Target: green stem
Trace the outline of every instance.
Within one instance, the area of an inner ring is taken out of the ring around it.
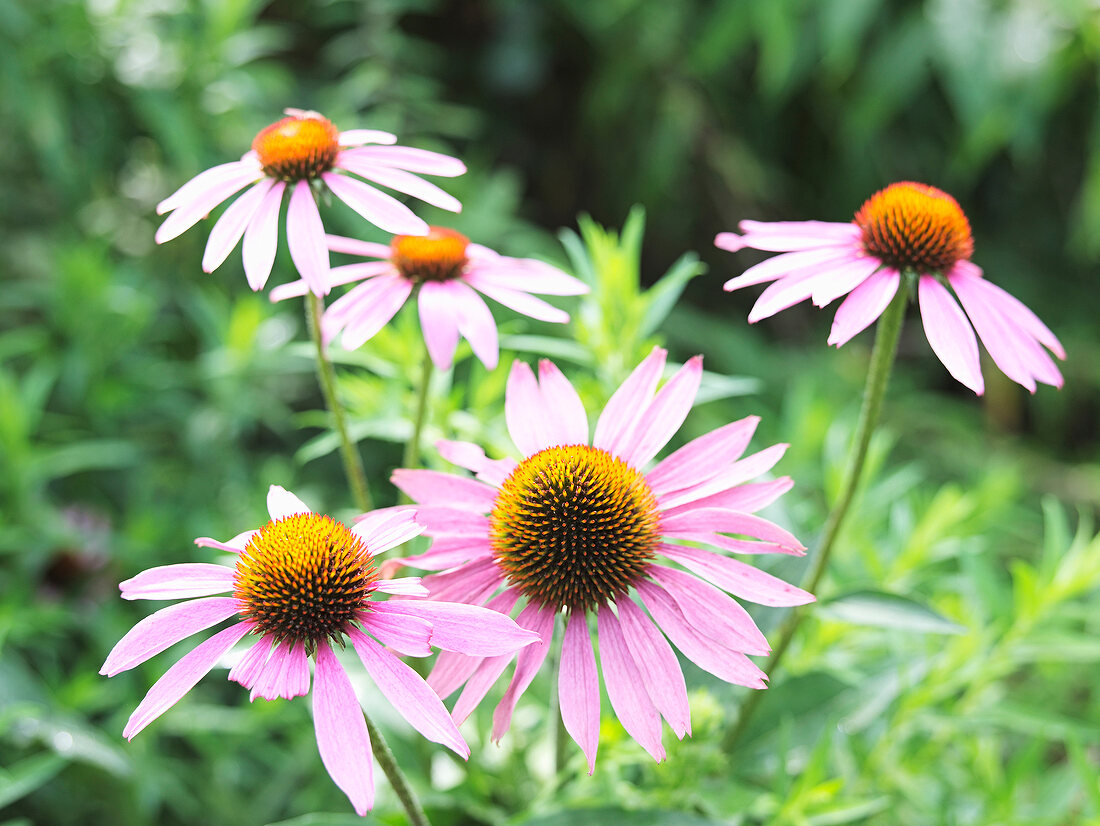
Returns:
[[[420,442],[427,411],[429,390],[433,368],[433,363],[425,345],[425,351],[419,384],[413,430],[404,452],[402,467],[408,469],[418,468],[420,464]]]
[[[386,741],[369,716],[364,714],[374,756],[385,774],[398,797],[408,816],[411,826],[431,826],[428,818],[398,765]]]
[[[334,367],[327,356],[321,334],[322,301],[311,292],[306,295],[306,319],[315,348],[319,383],[341,444],[341,455],[347,480],[351,488],[356,507],[365,512],[372,509],[372,502],[360,455],[356,446],[349,437],[344,411],[337,398]]]
[[[814,561],[802,585],[805,590],[814,593],[822,578],[831,553],[860,481],[869,445],[877,423],[896,352],[909,295],[908,280],[903,273],[902,282],[893,300],[879,319],[857,427],[838,498],[828,516]],[[805,614],[801,608],[793,608],[786,618],[766,669],[773,678]],[[729,751],[739,742],[763,696],[763,691],[754,691],[741,707],[737,722],[723,740],[723,747]]]

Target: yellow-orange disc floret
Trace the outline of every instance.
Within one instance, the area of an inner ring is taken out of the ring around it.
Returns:
[[[378,577],[371,554],[360,539],[341,523],[321,514],[303,513],[268,522],[253,535],[238,559],[234,576],[234,595],[240,603],[242,616],[256,624],[259,631],[278,640],[303,641],[311,649],[325,637],[340,641],[344,631],[364,607]]]
[[[339,151],[339,132],[330,121],[319,115],[311,115],[303,117],[293,116],[285,118],[267,127],[257,134],[252,145],[267,176],[289,182],[315,178],[332,168]]]
[[[867,253],[896,269],[911,269],[919,273],[944,272],[960,260],[969,259],[973,252],[973,242],[969,222],[955,199],[948,194],[934,187],[914,182],[898,182],[876,193],[863,204],[854,219],[862,232],[862,244]]]
[[[546,448],[521,462],[502,485],[490,515],[490,540],[495,560],[513,584],[531,601],[557,609],[586,610],[615,599],[645,576],[660,537],[657,501],[643,475],[622,460],[601,449],[583,445]]]
[[[397,235],[391,242],[391,260],[404,277],[416,283],[427,281],[446,281],[458,276],[467,262],[468,238],[455,230],[432,226],[426,236]]]

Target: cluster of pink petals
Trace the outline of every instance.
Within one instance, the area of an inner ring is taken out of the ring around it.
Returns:
[[[132,668],[189,636],[237,616],[238,621],[204,641],[175,663],[153,686],[128,720],[123,735],[129,740],[182,698],[237,642],[253,633],[257,637],[227,677],[252,690],[249,698],[288,699],[310,693],[309,659],[302,641],[274,643],[240,615],[241,607],[235,597],[213,596],[233,590],[235,565],[188,563],[151,568],[120,584],[123,599],[187,599],[148,616],[131,629],[110,652],[100,672],[110,677]],[[470,750],[437,696],[417,673],[390,652],[419,657],[430,655],[429,644],[448,651],[485,656],[503,656],[535,641],[506,616],[484,609],[435,601],[371,601],[370,610],[359,613],[359,625],[346,628],[346,635],[376,686],[418,732],[467,758]],[[371,746],[364,718],[347,674],[327,640],[317,644],[313,682],[313,705],[316,736],[322,762],[337,786],[346,793],[358,814],[365,814],[373,802]],[[393,508],[368,513],[353,529],[373,554],[392,548],[423,532],[411,508]],[[293,493],[273,485],[267,499],[272,520],[310,511]],[[409,597],[428,595],[418,578],[378,580],[375,591]],[[235,553],[243,551],[254,531],[247,531],[224,543],[201,537],[195,544]]]
[[[775,465],[788,446],[780,444],[743,457],[759,419],[752,416],[712,431],[676,451],[644,473],[659,506],[662,541],[655,551],[668,562],[654,563],[633,591],[596,610],[600,666],[598,670],[585,612],[571,612],[565,628],[557,689],[562,720],[593,769],[598,745],[600,714],[600,670],[613,710],[624,727],[656,760],[663,760],[662,716],[678,738],[691,731],[685,679],[670,642],[698,666],[731,683],[763,689],[766,677],[745,654],[767,654],[770,646],[745,609],[727,594],[769,606],[793,606],[813,601],[813,596],[757,568],[696,545],[703,544],[731,552],[802,554],[803,546],[789,532],[754,514],[792,487],[790,478],[752,482]],[[542,641],[520,651],[512,679],[493,716],[493,738],[500,738],[508,730],[514,708],[546,657],[554,632],[557,607],[526,602],[492,558],[488,518],[499,489],[518,462],[512,458],[490,460],[476,444],[443,441],[437,444],[444,458],[475,473],[476,478],[426,470],[397,470],[392,481],[419,505],[418,516],[434,545],[424,554],[386,563],[389,570],[400,563],[442,572],[424,578],[433,598],[481,605],[509,613],[519,607],[518,624],[537,633]],[[692,358],[657,391],[667,353],[656,347],[613,395],[597,421],[591,443],[640,470],[647,467],[683,423],[696,395],[702,371],[700,357]],[[543,360],[537,380],[528,364],[515,362],[506,389],[506,420],[511,437],[525,458],[554,445],[589,445],[589,421],[575,389],[553,363]],[[427,682],[444,698],[465,684],[452,713],[459,723],[467,717],[505,670],[513,655],[483,656],[444,652]]]
[[[206,273],[215,271],[243,238],[243,264],[248,283],[254,291],[262,289],[270,276],[279,241],[279,217],[284,194],[290,190],[286,221],[287,242],[294,265],[316,295],[328,293],[329,258],[322,220],[308,180],[289,183],[266,176],[256,153],[250,150],[238,161],[222,164],[202,172],[158,205],[157,214],[171,213],[156,232],[155,241],[160,244],[175,238],[204,218],[210,211],[245,187],[250,187],[226,209],[211,231],[201,265]],[[331,170],[320,175],[321,182],[337,197],[368,221],[388,232],[415,235],[426,234],[429,226],[402,203],[353,175],[417,198],[444,209],[459,212],[462,205],[449,194],[413,173],[450,177],[465,173],[465,165],[455,158],[424,150],[393,145],[397,137],[383,131],[358,129],[339,133],[340,151]],[[286,114],[296,116],[310,114],[288,109]]]
[[[828,343],[839,347],[874,322],[891,303],[902,281],[902,274],[865,251],[860,228],[854,223],[741,221],[741,234],[719,233],[714,244],[730,252],[746,248],[787,253],[768,259],[725,283],[726,291],[771,281],[748,315],[751,324],[809,298],[819,308],[847,295],[836,311]],[[940,277],[931,273],[918,273],[918,300],[925,333],[931,347],[952,376],[979,395],[985,391],[975,330],[998,368],[1011,379],[1035,393],[1037,382],[1062,387],[1062,375],[1045,348],[1064,360],[1065,350],[1050,330],[1020,301],[984,278],[980,268],[968,260],[959,260]]]
[[[422,330],[430,357],[437,368],[446,369],[451,365],[460,336],[468,340],[476,357],[490,370],[496,367],[500,355],[496,322],[480,293],[523,315],[547,322],[563,323],[569,320],[568,314],[531,294],[571,296],[587,293],[589,289],[583,282],[539,260],[507,257],[476,243],[466,247],[467,262],[455,277],[446,281],[425,281],[419,285],[417,301]],[[393,262],[391,246],[332,235],[326,237],[329,250],[375,260],[335,267],[327,274],[326,288],[363,281],[335,302],[323,313],[322,332],[327,344],[342,331],[342,345],[349,350],[356,349],[376,334],[394,316],[418,285],[403,275]],[[303,280],[273,288],[270,299],[277,301],[306,294],[311,286]]]

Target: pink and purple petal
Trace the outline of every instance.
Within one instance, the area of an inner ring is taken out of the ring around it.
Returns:
[[[463,276],[465,281],[471,286],[490,298],[516,312],[534,319],[551,323],[566,323],[569,319],[568,313],[548,303],[525,292],[510,289],[488,282],[476,271],[470,271]]]
[[[322,174],[322,179],[334,195],[358,213],[369,222],[387,232],[409,235],[426,235],[429,230],[428,225],[401,202],[365,183],[349,176],[327,172]]]
[[[237,600],[231,597],[206,597],[166,607],[144,618],[132,628],[113,648],[99,672],[109,677],[134,667],[199,631],[204,630],[237,614],[239,606]]]
[[[430,593],[420,577],[403,577],[391,579],[381,579],[375,582],[374,590],[387,594],[413,597],[426,597]]]
[[[358,616],[362,627],[383,644],[404,656],[425,657],[431,654],[429,642],[432,636],[432,624],[426,620],[413,616],[396,615],[384,610],[375,610],[390,604],[386,602],[372,602],[371,610],[361,612]]]
[[[517,617],[516,621],[519,626],[536,633],[540,638],[540,642],[524,647],[519,653],[516,659],[515,673],[502,699],[494,711],[491,738],[498,742],[509,729],[513,712],[519,699],[529,686],[545,659],[553,636],[556,613],[553,608],[547,606],[541,607],[530,603]]]
[[[264,197],[245,229],[242,251],[243,265],[248,283],[254,292],[263,288],[269,279],[278,248],[279,215],[286,184],[280,181],[274,184]]]
[[[548,415],[546,423],[549,431],[548,437],[551,442],[561,445],[587,445],[589,440],[587,415],[579,396],[573,386],[559,369],[546,358],[539,361],[539,387]]]
[[[540,389],[530,366],[524,362],[517,359],[512,365],[507,382],[505,400],[505,418],[509,433],[514,443],[524,456],[529,456],[551,445],[549,427],[546,421],[546,411]]]
[[[618,619],[607,604],[599,606],[597,615],[600,661],[604,682],[612,708],[623,727],[656,761],[661,762],[667,757],[661,741],[662,731],[660,714],[645,689],[643,679],[625,641]]]
[[[294,264],[303,280],[307,282],[313,293],[319,296],[326,295],[330,289],[327,280],[329,265],[328,249],[325,243],[325,230],[308,181],[300,181],[294,186],[288,206],[286,228],[288,247]]]
[[[616,604],[620,623],[627,646],[643,678],[643,684],[655,706],[668,722],[678,738],[691,733],[690,713],[685,680],[674,651],[643,611],[628,597],[622,597]]]
[[[441,649],[476,656],[493,656],[511,653],[540,640],[538,634],[520,626],[507,615],[516,601],[517,595],[514,591],[505,593],[485,607],[457,603],[402,601],[390,601],[376,606],[377,612],[427,620],[432,626],[431,644]]]
[[[452,212],[459,213],[463,209],[460,201],[437,186],[403,170],[351,157],[345,156],[338,159],[336,166],[361,176],[372,182],[411,196],[431,205]]]
[[[687,620],[699,634],[728,646],[736,645],[737,649],[747,654],[766,655],[771,651],[766,639],[750,616],[740,604],[712,585],[690,574],[660,565],[651,565],[648,575],[672,597]]]
[[[202,261],[203,272],[211,273],[222,264],[241,239],[247,227],[274,183],[271,179],[264,178],[242,195],[228,207],[211,230]]]
[[[232,590],[234,569],[223,565],[203,563],[184,563],[151,568],[120,584],[122,598],[127,600],[142,599],[181,599],[208,596]]]
[[[362,539],[372,554],[376,556],[402,544],[424,532],[424,525],[417,520],[415,509],[407,506],[398,506],[369,512],[356,519],[351,531]]]
[[[389,245],[329,234],[326,238],[326,243],[330,251],[373,258],[388,260],[393,252]]]
[[[533,259],[521,259],[499,256],[494,253],[490,256],[477,255],[468,250],[469,263],[466,269],[466,275],[475,275],[480,282],[511,291],[549,295],[571,296],[589,293],[589,287],[581,281],[544,262]]]
[[[655,392],[668,353],[662,348],[654,347],[650,353],[632,372],[607,402],[596,424],[592,445],[619,456],[624,452],[643,413],[647,410]]]
[[[415,502],[423,504],[436,504],[483,514],[491,511],[497,492],[495,488],[477,480],[438,471],[419,469],[396,469],[391,476],[391,482]]]
[[[883,267],[864,281],[851,292],[837,310],[827,343],[839,347],[844,344],[875,321],[889,305],[896,293],[900,282],[900,274],[896,269]]]
[[[238,160],[218,165],[204,171],[190,180],[158,204],[156,209],[157,215],[162,215],[201,197],[203,193],[213,190],[229,181],[244,177],[254,180],[262,175],[257,161]]]
[[[750,416],[716,429],[691,441],[661,461],[646,475],[647,481],[655,495],[659,498],[672,492],[698,484],[700,480],[712,477],[730,463],[737,460],[743,453],[750,441],[760,420],[759,416]]]
[[[600,688],[595,658],[585,613],[581,611],[570,612],[566,625],[562,647],[561,664],[558,675],[558,690],[560,713],[566,730],[584,752],[589,768],[589,775],[593,774],[599,739],[600,717]]]
[[[984,382],[981,374],[977,341],[970,323],[954,298],[933,276],[923,275],[919,278],[918,297],[923,326],[930,346],[952,376],[979,395],[984,393]]]
[[[319,752],[324,766],[335,783],[347,796],[358,814],[363,816],[373,806],[373,769],[370,741],[363,714],[348,677],[326,640],[317,644],[313,697],[314,723]]]
[[[230,670],[227,679],[238,683],[247,689],[252,689],[263,672],[266,663],[270,655],[272,646],[269,638],[261,635]]]
[[[213,209],[247,185],[260,179],[262,175],[256,168],[244,167],[240,172],[198,192],[194,197],[187,201],[179,203],[158,229],[155,235],[155,242],[160,244],[174,239],[203,219]]]
[[[681,564],[688,569],[737,597],[749,600],[758,604],[776,607],[787,607],[806,604],[815,600],[813,595],[755,567],[705,550],[690,547],[662,544],[658,550],[661,554]]]
[[[487,305],[474,290],[459,280],[449,282],[444,285],[450,296],[459,333],[469,342],[476,357],[491,371],[497,366],[499,355],[498,335],[495,321]]]
[[[357,160],[368,160],[375,163],[406,170],[410,172],[448,177],[455,177],[466,173],[466,165],[459,160],[439,153],[410,147],[394,146],[392,147],[365,147],[346,151],[343,156],[352,156]]]
[[[421,287],[418,298],[418,308],[422,331],[427,349],[434,365],[441,370],[450,369],[459,338],[459,330],[449,291],[439,282],[426,282]]]
[[[791,253],[775,256],[751,267],[740,275],[726,281],[723,286],[724,291],[731,291],[787,277],[802,272],[811,272],[842,261],[852,260],[854,252],[846,249],[826,248]]]
[[[634,432],[622,449],[621,456],[635,467],[643,467],[660,451],[675,434],[686,418],[699,387],[702,375],[702,356],[692,356],[661,389],[643,414]]]

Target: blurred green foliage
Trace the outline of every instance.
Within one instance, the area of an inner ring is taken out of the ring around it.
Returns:
[[[519,2],[170,0],[0,1],[0,233],[5,263],[0,302],[0,824],[338,824],[358,822],[318,763],[307,702],[244,704],[242,691],[213,675],[132,744],[121,740],[122,723],[172,654],[108,681],[96,673],[111,645],[149,608],[118,600],[116,582],[155,564],[206,559],[189,544],[196,535],[228,536],[263,520],[263,490],[275,482],[338,514],[350,507],[314,380],[300,312],[247,291],[237,253],[212,277],[200,273],[204,228],[155,248],[155,203],[203,168],[237,157],[285,105],[320,109],[341,125],[391,129],[407,144],[457,153],[471,172],[447,185],[466,205],[460,217],[422,212],[508,254],[541,255],[589,280],[593,294],[564,304],[576,319],[567,329],[532,323],[495,307],[506,352],[560,362],[594,409],[652,343],[706,356],[708,382],[681,440],[745,415],[762,414],[759,442],[792,444],[779,469],[798,483],[771,515],[812,546],[838,479],[867,361],[868,335],[835,352],[823,347],[829,314],[798,307],[755,329],[742,322],[752,295],[722,295],[720,282],[753,261],[713,250],[711,238],[744,217],[843,220],[874,190],[896,179],[920,179],[952,191],[973,220],[980,265],[1042,315],[1068,346],[1067,389],[1029,396],[988,369],[989,394],[979,403],[951,382],[910,323],[869,473],[816,609],[736,755],[717,748],[745,693],[688,667],[695,733],[655,766],[606,714],[597,774],[588,779],[577,751],[562,777],[552,777],[547,675],[535,682],[501,748],[488,743],[488,702],[466,729],[476,756],[463,765],[416,738],[365,685],[362,693],[438,823],[805,824],[1100,824],[1097,605],[1100,550],[1088,517],[1100,503],[1100,357],[1093,281],[1100,250],[1100,18],[1089,0],[862,0]],[[408,308],[364,349],[340,357],[341,385],[381,505],[395,500],[385,481],[409,432],[419,338]],[[428,436],[476,440],[498,456],[509,449],[500,406],[507,365],[487,373],[464,346],[454,371],[437,375]],[[401,823],[395,800],[380,779],[375,822]],[[328,210],[338,232],[364,234],[352,213]],[[782,559],[770,569],[794,580],[803,563]],[[778,623],[778,610],[755,611],[762,625]],[[275,277],[290,277],[284,249]]]

